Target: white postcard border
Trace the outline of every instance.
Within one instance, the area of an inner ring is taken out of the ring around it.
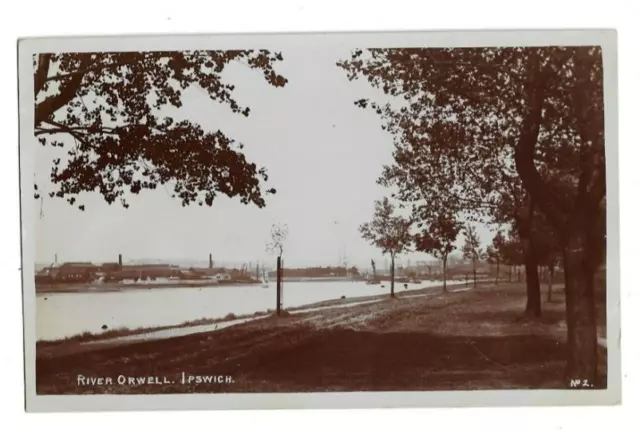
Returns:
[[[409,407],[543,406],[564,405],[612,405],[621,402],[620,308],[620,236],[619,229],[617,36],[614,30],[497,30],[491,31],[380,32],[197,35],[160,35],[65,38],[33,38],[20,40],[18,47],[19,59],[20,166],[22,257],[26,409],[31,412],[157,410],[266,409],[327,409]],[[36,142],[33,132],[34,113],[33,54],[44,52],[76,52],[217,49],[263,49],[284,50],[293,44],[308,44],[310,50],[315,45],[332,45],[355,48],[372,47],[465,47],[500,46],[601,45],[603,52],[604,74],[606,163],[607,171],[607,308],[608,383],[606,390],[517,390],[439,391],[264,394],[90,395],[37,395],[35,389],[36,302],[35,297],[35,207],[33,178]]]

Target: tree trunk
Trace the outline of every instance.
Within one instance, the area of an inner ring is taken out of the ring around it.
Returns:
[[[499,259],[496,259],[496,268],[497,266],[496,275],[495,284],[498,285],[499,279],[500,267],[500,263]]]
[[[526,279],[527,301],[525,313],[528,315],[537,317],[541,315],[541,295],[540,284],[538,275],[537,262],[535,254],[530,243],[526,247],[531,249],[525,253],[525,269]]]
[[[391,258],[391,297],[395,297],[394,286],[395,278],[394,280],[395,274],[395,256],[392,255]]]
[[[580,233],[575,232],[569,235],[566,245],[563,247],[565,284],[568,336],[568,346],[569,358],[567,366],[567,384],[571,381],[580,380],[582,385],[586,380],[588,384],[595,384],[597,373],[597,336],[595,316],[594,278],[594,268],[587,254],[587,246]]]
[[[473,285],[475,289],[477,286],[476,269],[476,260],[477,259],[473,258]]]
[[[276,285],[276,298],[277,302],[276,307],[276,315],[280,317],[281,309],[281,293],[282,271],[281,258],[279,255],[277,258]]]
[[[447,292],[447,260],[448,256],[445,256],[443,260],[443,291],[446,292]]]
[[[539,267],[538,260],[533,241],[532,222],[535,207],[531,195],[528,198],[528,204],[526,208],[523,207],[516,216],[515,222],[522,249],[525,265],[527,300],[525,312],[528,316],[541,316],[541,295],[539,275]]]
[[[552,302],[552,290],[553,278],[554,266],[551,262],[548,267],[548,296],[547,298],[548,302]]]
[[[581,153],[581,167],[576,188],[577,195],[574,201],[566,202],[552,192],[535,165],[535,154],[542,118],[542,112],[545,100],[548,68],[542,69],[536,57],[531,57],[533,61],[531,69],[536,72],[532,77],[527,105],[514,155],[516,169],[525,189],[532,194],[550,225],[562,240],[568,337],[568,359],[566,375],[568,386],[576,383],[580,386],[595,384],[597,372],[597,335],[595,321],[595,306],[593,276],[597,265],[594,257],[596,249],[590,249],[588,239],[594,226],[591,217],[595,216],[604,197],[606,187],[604,157],[598,157],[599,148],[604,151],[604,143],[598,131],[589,126],[594,118],[589,115],[589,108],[594,104],[586,102],[597,90],[588,84],[582,91],[579,86],[572,94],[574,115],[581,141],[592,143]],[[590,81],[591,72],[588,68],[576,67],[577,80],[582,83]]]
[[[509,265],[508,274],[508,282],[511,283],[512,281],[512,276],[513,266],[511,265]]]

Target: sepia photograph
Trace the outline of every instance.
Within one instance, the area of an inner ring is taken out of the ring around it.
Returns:
[[[194,409],[616,404],[620,399],[616,32],[594,31],[512,31],[160,36],[23,39],[19,43],[20,161],[25,352],[27,410]]]

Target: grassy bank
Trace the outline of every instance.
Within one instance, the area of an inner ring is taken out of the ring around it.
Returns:
[[[233,313],[230,313],[223,317],[219,318],[203,318],[174,325],[153,327],[141,327],[133,329],[123,328],[108,329],[100,333],[84,332],[80,334],[59,339],[51,340],[41,340],[36,343],[37,348],[44,349],[61,346],[67,348],[71,348],[77,345],[89,343],[97,341],[118,338],[140,334],[157,332],[158,331],[203,325],[208,325],[218,323],[269,315],[274,312],[271,309],[263,312],[256,312],[252,314],[242,315],[238,316]]]
[[[497,287],[487,284],[471,290],[461,289],[456,292],[399,292],[398,298],[290,315],[286,318],[265,318],[217,331],[169,339],[122,345],[110,349],[36,360],[36,384],[38,394],[107,393],[257,392],[360,391],[377,390],[419,390],[564,388],[562,381],[566,355],[563,295],[557,287],[553,302],[545,304],[542,318],[531,320],[522,318],[525,301],[524,287],[520,285],[501,285]],[[224,383],[182,383],[182,371],[189,375],[228,375]],[[135,377],[152,376],[174,383],[160,384],[117,384],[118,376]],[[113,383],[104,385],[78,385],[78,376],[112,378]],[[600,381],[596,381],[598,387],[604,387],[606,368],[604,349],[601,349]],[[604,303],[600,303],[598,314],[602,324]]]

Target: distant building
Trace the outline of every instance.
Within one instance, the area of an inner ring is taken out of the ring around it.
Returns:
[[[36,273],[35,278],[35,284],[49,284],[55,282],[59,271],[59,267],[50,266],[43,268]]]
[[[223,269],[219,268],[191,268],[190,271],[195,274],[196,274],[203,279],[210,279],[214,280],[217,279],[217,275],[223,273]]]
[[[135,280],[155,280],[159,278],[168,278],[180,276],[180,270],[168,264],[141,264],[139,265],[124,265],[120,268],[106,273],[105,280]]]
[[[112,263],[103,263],[100,267],[100,271],[106,273],[117,271],[121,270],[121,266],[116,262]]]
[[[230,281],[231,279],[231,275],[227,273],[219,273],[215,275],[215,279],[218,281]]]
[[[61,265],[52,277],[53,280],[60,282],[90,282],[95,279],[97,274],[99,271],[99,266],[94,265],[93,263],[83,262],[69,262]]]

